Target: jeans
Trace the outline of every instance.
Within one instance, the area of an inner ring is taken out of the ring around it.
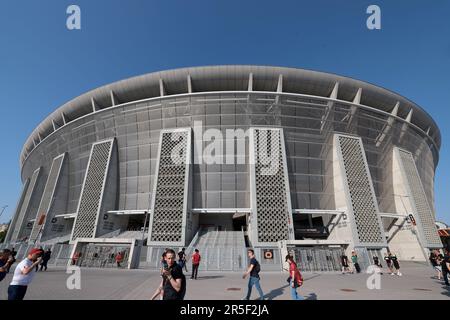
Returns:
[[[192,264],[192,272],[191,279],[197,279],[198,270],[199,266],[199,264]]]
[[[23,300],[27,290],[27,286],[17,285],[10,285],[8,288],[8,300]]]
[[[260,285],[260,279],[256,277],[250,277],[248,283],[248,291],[245,300],[249,300],[250,299],[253,285],[255,286],[258,291],[260,296],[260,300],[262,300],[264,299],[264,295]]]
[[[303,297],[297,293],[297,288],[293,288],[292,285],[292,281],[290,284],[290,288],[292,300],[303,300]]]

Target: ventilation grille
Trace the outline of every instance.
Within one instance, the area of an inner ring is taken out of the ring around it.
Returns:
[[[418,174],[412,154],[403,150],[399,149],[400,156],[408,183],[410,187],[412,199],[416,209],[415,216],[418,217],[424,233],[425,239],[428,243],[428,247],[434,248],[438,247],[442,247],[442,243],[440,240],[435,224],[435,219],[427,200],[422,183]]]
[[[22,205],[20,211],[14,231],[13,235],[11,240],[14,241],[18,240],[19,234],[20,236],[21,231],[26,224],[26,220],[25,222],[24,219],[29,208],[30,202],[36,186],[37,180],[39,176],[40,171],[40,167],[38,169],[34,171]]]
[[[384,244],[384,240],[382,234],[382,230],[379,221],[375,195],[371,186],[371,181],[367,168],[364,151],[359,139],[351,137],[338,136],[340,148],[342,156],[344,168],[349,190],[351,203],[357,230],[358,236],[360,243],[377,243]]]
[[[104,187],[104,180],[108,170],[109,156],[113,145],[113,141],[108,141],[93,145],[88,166],[80,200],[79,207],[73,231],[72,240],[79,238],[90,238],[95,237],[95,231],[98,213],[100,209]]]
[[[32,231],[30,237],[30,242],[34,242],[38,237],[41,227],[43,228],[45,220],[40,226],[39,223],[42,215],[48,215],[53,198],[53,196],[59,176],[60,169],[64,159],[64,154],[59,156],[53,160],[49,175],[47,180],[43,194],[41,200]]]
[[[157,177],[157,183],[154,202],[152,227],[151,234],[151,241],[160,242],[177,242],[182,241],[182,230],[184,210],[185,187],[187,172],[186,164],[188,151],[189,139],[189,131],[177,131],[175,132],[162,132],[159,162]],[[182,161],[175,161],[172,157],[172,153],[177,154],[177,159]]]
[[[289,239],[289,227],[290,215],[287,202],[286,193],[286,179],[287,173],[284,172],[284,163],[281,136],[281,130],[258,129],[254,129],[254,135],[255,173],[257,228],[259,242],[275,242]]]

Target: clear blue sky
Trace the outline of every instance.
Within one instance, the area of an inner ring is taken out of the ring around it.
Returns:
[[[86,91],[108,83],[144,73],[179,67],[222,64],[255,64],[288,66],[331,72],[367,81],[393,90],[416,102],[429,112],[441,129],[443,141],[435,185],[437,218],[450,223],[450,198],[446,193],[450,176],[449,162],[450,120],[448,113],[450,98],[450,2],[441,0],[427,1],[412,0],[380,1],[348,0],[283,1],[247,0],[98,0],[92,1],[16,0],[0,2],[0,107],[1,112],[0,135],[0,206],[9,205],[0,222],[7,222],[13,213],[21,188],[19,168],[19,155],[24,142],[33,129],[58,106]],[[66,29],[66,8],[71,4],[80,5],[82,12],[82,31],[70,31]],[[371,4],[380,5],[382,12],[382,30],[371,31],[366,28],[366,8]]]

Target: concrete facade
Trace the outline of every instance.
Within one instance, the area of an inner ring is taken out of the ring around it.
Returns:
[[[23,188],[7,239],[8,243],[75,243],[77,238],[90,239],[92,243],[103,243],[104,239],[132,235],[130,245],[143,229],[147,246],[172,246],[193,248],[205,235],[200,230],[242,231],[242,246],[258,247],[263,255],[269,250],[287,251],[286,243],[303,251],[314,247],[337,248],[348,253],[356,248],[365,261],[390,249],[406,260],[424,260],[428,250],[439,247],[429,226],[434,220],[434,175],[438,160],[441,141],[439,129],[431,117],[419,106],[397,94],[365,82],[330,74],[291,68],[249,66],[218,66],[189,68],[154,73],[121,81],[93,90],[61,106],[38,126],[26,141],[20,158]],[[266,153],[279,170],[271,172],[263,157]],[[167,162],[174,153],[181,153],[182,163]],[[219,235],[210,246],[228,246]],[[62,155],[60,170],[52,170],[52,163]],[[109,141],[108,149],[96,151],[95,147]],[[407,152],[409,158],[399,159],[397,149]],[[401,170],[416,172],[411,180]],[[83,228],[95,231],[76,233]],[[181,134],[185,136],[175,141],[174,137]],[[339,255],[326,251],[325,256]]]

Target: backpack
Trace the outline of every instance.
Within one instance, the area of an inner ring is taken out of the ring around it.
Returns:
[[[260,265],[258,261],[256,261],[256,263],[253,269],[255,273],[259,274],[259,273],[261,269]]]

